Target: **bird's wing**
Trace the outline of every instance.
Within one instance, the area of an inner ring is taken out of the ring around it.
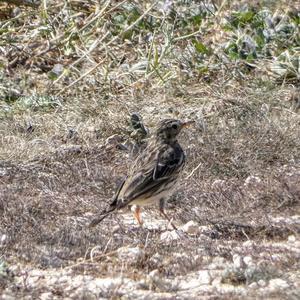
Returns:
[[[156,181],[163,180],[169,176],[173,176],[175,171],[182,167],[185,158],[183,152],[180,147],[180,149],[175,149],[171,147],[160,153],[159,157],[156,164],[153,174],[153,179]]]
[[[118,202],[120,203],[120,208],[139,198],[148,198],[152,194],[158,192],[163,187],[164,183],[174,180],[178,170],[180,169],[184,162],[184,154],[182,150],[175,149],[169,146],[158,152],[155,160],[146,161],[144,165],[141,169],[137,170],[132,175],[128,177],[120,191],[118,198]]]

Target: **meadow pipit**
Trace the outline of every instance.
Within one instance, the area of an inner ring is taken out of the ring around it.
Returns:
[[[142,221],[140,213],[142,206],[158,203],[160,212],[172,225],[176,229],[164,211],[165,203],[168,198],[173,192],[185,162],[185,154],[178,142],[177,137],[181,129],[194,122],[193,121],[185,122],[173,119],[167,119],[160,122],[156,132],[149,142],[144,151],[138,156],[128,174],[119,187],[109,207],[92,220],[89,226],[91,227],[95,226],[114,211],[123,208],[128,205],[135,205],[134,215],[138,223],[142,226]]]

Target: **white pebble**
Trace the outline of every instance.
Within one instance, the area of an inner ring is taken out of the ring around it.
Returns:
[[[189,222],[180,227],[181,230],[189,234],[194,235],[198,233],[199,233],[199,227],[198,223],[197,223],[193,221],[189,221]]]
[[[296,242],[296,237],[294,235],[290,235],[289,237],[288,235],[288,242],[292,243]]]
[[[274,278],[276,279],[271,279],[269,282],[269,287],[271,291],[275,291],[285,289],[289,287],[289,284],[284,280],[280,278]]]
[[[160,240],[163,241],[168,242],[176,240],[178,240],[180,237],[176,230],[171,230],[173,231],[167,231],[162,233],[160,237]]]

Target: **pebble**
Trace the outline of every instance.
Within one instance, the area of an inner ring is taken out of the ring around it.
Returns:
[[[245,181],[245,185],[256,184],[261,182],[261,179],[259,177],[251,175],[252,176],[248,176]]]
[[[218,276],[214,278],[211,284],[214,286],[219,286],[222,282],[222,276]]]
[[[255,282],[253,282],[247,286],[249,287],[247,288],[252,289],[257,289],[259,287],[257,283]]]
[[[180,229],[186,233],[193,235],[197,235],[195,234],[199,233],[199,226],[197,222],[196,224],[196,222],[192,220],[180,227]]]
[[[236,254],[234,254],[232,260],[233,260],[233,264],[235,268],[240,269],[238,268],[242,268],[244,267],[244,263],[242,257],[240,255]]]
[[[243,243],[244,248],[245,247],[250,247],[254,245],[254,242],[250,240],[246,241]]]
[[[5,243],[7,239],[7,235],[6,234],[2,234],[4,235],[1,235],[0,242],[0,246],[4,245],[4,243]]]
[[[165,242],[169,242],[174,241],[180,239],[180,237],[176,230],[171,230],[173,231],[167,231],[162,233],[160,237],[160,240]]]
[[[288,242],[292,243],[296,242],[296,237],[294,235],[290,235],[289,237],[288,235]]]
[[[144,251],[140,248],[138,247],[132,248],[126,247],[122,247],[117,250],[118,258],[127,262],[131,263],[135,262],[139,259],[144,255]]]
[[[43,293],[38,297],[42,300],[52,300],[53,298],[53,294],[50,292],[45,292]]]
[[[289,284],[284,280],[280,278],[274,278],[276,279],[271,279],[269,282],[269,289],[274,292],[275,291],[284,289],[289,288]]]
[[[116,145],[122,142],[122,136],[118,135],[119,134],[115,134],[111,136],[106,139],[105,144],[106,146],[111,145]]]
[[[226,186],[226,182],[227,181],[218,179],[216,180],[212,183],[212,188],[224,188],[222,187]]]
[[[211,283],[212,282],[212,278],[208,270],[202,270],[197,272],[195,277],[190,279],[190,280],[180,282],[179,287],[182,290],[187,290],[191,289],[196,288],[201,285],[207,285]]]
[[[248,256],[246,256],[243,258],[243,262],[246,264],[244,265],[251,266],[254,264],[253,261],[252,257]]]
[[[265,287],[266,286],[266,282],[263,280],[261,279],[257,282],[260,287]]]
[[[149,262],[155,265],[161,264],[162,263],[164,258],[163,257],[161,254],[157,253],[155,253],[149,260]]]

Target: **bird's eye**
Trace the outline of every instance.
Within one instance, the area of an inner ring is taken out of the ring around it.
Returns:
[[[177,130],[178,129],[178,125],[177,124],[173,124],[172,127],[173,129]]]

